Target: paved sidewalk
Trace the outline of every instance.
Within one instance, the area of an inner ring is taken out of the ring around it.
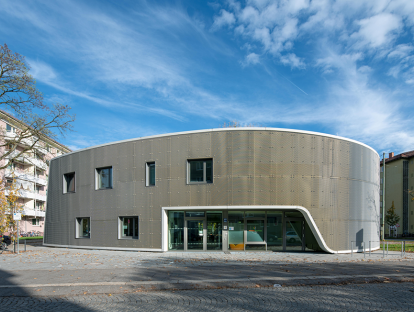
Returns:
[[[158,253],[54,248],[42,247],[28,247],[28,251],[20,254],[0,254],[0,296],[60,296],[70,294],[81,294],[132,293],[136,291],[223,288],[241,288],[272,287],[277,284],[286,286],[401,281],[414,281],[414,254],[407,253],[403,258],[399,252],[390,252],[384,259],[381,251],[374,252],[371,256],[360,254],[339,254],[311,253],[237,252],[185,253],[179,252]]]

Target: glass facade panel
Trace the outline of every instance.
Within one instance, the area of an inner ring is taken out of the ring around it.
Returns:
[[[169,211],[168,225],[169,227],[169,237],[168,246],[169,250],[184,250],[184,212],[182,211]]]
[[[121,237],[124,238],[138,238],[138,217],[120,217],[120,221],[122,225],[121,233]]]
[[[222,250],[222,212],[207,212],[207,250]]]
[[[65,186],[65,190],[64,190],[66,193],[71,192],[75,192],[75,173],[67,173],[69,174],[64,174],[65,181],[66,185]]]
[[[303,235],[302,230],[304,221],[286,221],[286,250],[293,251],[301,251],[302,249],[302,239]]]
[[[204,244],[203,245],[204,231],[203,232],[204,225],[204,220],[187,220],[187,249],[190,250],[203,250]]]
[[[78,226],[78,238],[90,238],[90,218],[77,218]]]
[[[212,160],[207,160],[205,161],[206,167],[206,182],[208,183],[212,183]]]
[[[155,184],[155,163],[149,163],[148,166],[148,176],[149,174],[148,181],[148,185],[150,186],[154,186]]]
[[[254,218],[252,217],[259,218],[265,218],[265,211],[246,211],[245,213],[245,217],[248,218]]]
[[[263,220],[248,220],[247,218],[247,234],[246,232],[247,239],[246,243],[253,242],[264,242],[264,225],[265,221]]]
[[[229,211],[228,213],[229,235],[228,233],[229,243],[229,249],[232,250],[244,250],[244,212],[240,211]]]
[[[281,251],[283,250],[283,213],[281,212],[267,211],[267,242],[268,250]]]
[[[261,251],[265,251],[266,249],[266,245],[264,244],[250,244],[246,243],[245,250],[249,250],[256,251],[254,250]]]
[[[303,218],[303,216],[301,212],[297,211],[288,211],[290,212],[285,212],[285,217],[299,218]]]
[[[196,211],[194,212],[188,211],[185,212],[186,217],[193,217],[204,218],[205,214],[205,212],[203,211]]]
[[[103,189],[112,188],[112,167],[107,167],[109,168],[102,168],[96,169],[97,173],[98,183],[97,188],[99,189]]]
[[[190,170],[190,182],[203,182],[204,178],[204,161],[191,161],[189,162]]]

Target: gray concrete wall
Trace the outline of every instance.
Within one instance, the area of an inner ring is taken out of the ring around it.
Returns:
[[[328,247],[335,251],[349,250],[351,240],[361,241],[378,240],[379,234],[379,158],[377,153],[369,147],[351,140],[315,133],[308,133],[265,128],[237,128],[233,129],[219,129],[159,136],[119,142],[66,154],[51,161],[50,169],[45,231],[45,244],[126,248],[160,249],[162,244],[161,225],[161,207],[192,206],[257,205],[298,205],[308,209]],[[187,184],[187,159],[213,158],[213,184]],[[118,240],[118,216],[139,216],[140,239],[136,240]],[[113,190],[95,190],[95,168],[113,166]],[[75,221],[76,217],[91,217],[91,239],[75,239]],[[63,194],[62,175],[71,172],[76,172],[76,193]],[[156,162],[156,186],[145,187],[146,162]]]

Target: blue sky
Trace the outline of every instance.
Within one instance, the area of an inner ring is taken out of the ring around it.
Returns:
[[[59,140],[74,150],[112,141],[157,134],[219,127],[225,122],[236,120],[243,124],[317,131],[342,136],[361,141],[375,148],[379,153],[393,151],[397,153],[414,149],[414,45],[414,0],[334,1],[267,1],[263,0],[249,1],[40,1],[0,0],[0,42],[26,57],[39,88],[49,103],[57,102],[70,105],[77,116],[75,132]]]

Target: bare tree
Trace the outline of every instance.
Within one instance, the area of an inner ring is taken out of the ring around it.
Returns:
[[[68,131],[72,131],[72,122],[76,119],[74,115],[69,114],[70,108],[69,106],[57,103],[53,105],[46,105],[44,101],[42,93],[36,88],[36,81],[29,73],[30,67],[26,62],[24,56],[12,52],[5,43],[4,46],[0,45],[0,107],[9,113],[2,118],[12,123],[14,119],[20,121],[19,127],[7,132],[6,129],[0,129],[0,147],[3,151],[0,155],[0,169],[7,167],[12,161],[40,147],[39,142],[49,139],[55,140],[59,135],[63,135]],[[17,146],[24,147],[17,150]]]

